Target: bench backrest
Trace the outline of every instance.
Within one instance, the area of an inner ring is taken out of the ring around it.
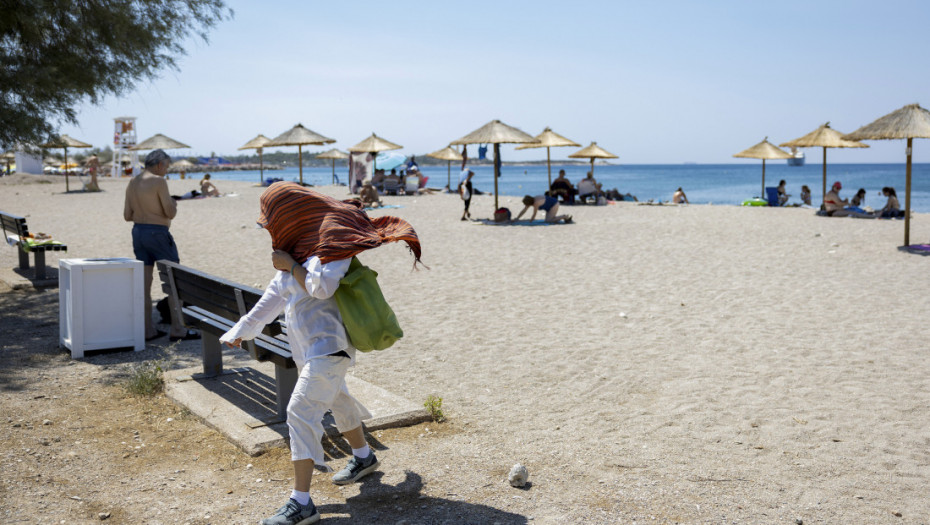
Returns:
[[[173,292],[170,284],[172,279],[180,301],[185,305],[195,306],[233,322],[237,321],[257,303],[262,295],[262,291],[165,260],[158,260],[157,264],[163,291],[170,296]],[[278,322],[266,326],[262,332],[272,337],[283,333]]]
[[[25,217],[15,215],[0,211],[0,225],[6,234],[16,235],[22,238],[28,236],[28,229]]]

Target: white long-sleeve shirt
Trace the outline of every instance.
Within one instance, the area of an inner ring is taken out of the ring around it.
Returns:
[[[273,321],[284,311],[290,348],[298,370],[310,359],[343,351],[348,353],[354,364],[356,349],[349,343],[337,304],[332,297],[349,267],[351,258],[322,264],[317,256],[313,256],[302,264],[307,271],[304,290],[297,279],[289,272],[279,271],[251,311],[240,319],[234,327],[220,338],[221,342],[232,342],[240,338],[245,340],[254,339],[266,325]]]

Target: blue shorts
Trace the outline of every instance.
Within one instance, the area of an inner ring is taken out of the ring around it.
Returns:
[[[136,259],[142,261],[145,266],[153,266],[156,260],[165,259],[179,264],[179,258],[177,248],[167,226],[148,224],[135,224],[132,230],[133,248]]]

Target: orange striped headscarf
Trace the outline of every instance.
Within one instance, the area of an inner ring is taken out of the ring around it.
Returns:
[[[323,263],[350,258],[365,250],[377,247],[388,242],[405,241],[415,256],[414,266],[420,259],[421,251],[417,233],[407,221],[391,216],[384,216],[371,219],[361,208],[359,200],[342,201],[319,193],[293,182],[278,182],[271,185],[260,197],[261,211],[258,223],[270,232],[274,249],[287,251],[295,260],[302,263],[311,256],[318,256]]]

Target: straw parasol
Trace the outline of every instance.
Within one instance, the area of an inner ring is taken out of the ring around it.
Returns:
[[[69,147],[74,148],[91,148],[91,145],[70,137],[66,134],[59,136],[39,146],[45,148],[56,148],[60,147],[64,149],[64,157],[67,161],[68,156],[67,151]],[[70,190],[68,172],[66,168],[65,172],[66,184],[66,192]]]
[[[539,144],[529,144],[516,147],[517,150],[546,147],[547,153],[547,158],[548,180],[550,188],[552,183],[551,172],[550,147],[580,147],[580,145],[554,132],[547,126],[544,131],[535,137],[539,140]]]
[[[298,146],[299,159],[298,163],[299,167],[300,184],[303,185],[302,168],[302,145],[322,145],[334,143],[335,139],[328,138],[304,127],[299,123],[294,127],[275,138],[271,142],[267,143],[265,147],[289,146]]]
[[[765,161],[775,159],[785,159],[793,157],[790,154],[780,149],[768,141],[766,136],[763,141],[745,150],[733,155],[733,157],[740,158],[753,158],[762,160],[762,190],[761,197],[765,198]]]
[[[190,148],[190,146],[173,139],[162,134],[157,134],[127,149],[132,150],[144,150],[167,149],[171,149]]]
[[[260,159],[260,177],[259,184],[263,184],[263,148],[269,144],[272,141],[261,133],[254,138],[238,149],[238,150],[255,149],[259,155]]]
[[[912,104],[903,107],[843,137],[847,140],[864,140],[907,139],[906,153],[907,157],[906,166],[905,215],[905,232],[904,245],[909,247],[909,228],[911,209],[910,205],[912,162],[912,143],[914,138],[930,138],[930,112],[916,104]]]
[[[352,153],[371,153],[376,154],[379,152],[400,149],[404,146],[395,144],[377,136],[373,131],[372,135],[361,142],[349,148],[348,151]],[[372,171],[374,172],[377,168],[377,156],[374,154]]]
[[[186,159],[182,159],[175,162],[170,165],[170,169],[180,171],[186,171],[191,168],[195,167],[197,165]]]
[[[596,158],[618,158],[617,156],[599,147],[596,142],[592,142],[589,146],[569,155],[570,158],[590,158],[591,166],[591,172],[593,178],[594,166],[594,162]]]
[[[494,168],[495,212],[498,208],[498,179],[500,175],[500,143],[533,144],[538,143],[538,140],[519,129],[505,124],[498,120],[492,120],[480,128],[463,137],[451,142],[450,145],[484,144],[489,143],[494,144]]]
[[[823,170],[822,193],[822,199],[825,199],[827,175],[827,148],[868,148],[868,146],[859,142],[842,139],[843,134],[831,128],[828,122],[806,135],[788,142],[780,144],[780,147],[823,147]]]
[[[463,160],[463,156],[449,145],[446,148],[427,154],[428,157],[435,158],[441,160],[446,160],[448,165],[447,166],[448,171],[447,176],[447,189],[451,190],[451,161],[459,161]]]
[[[337,180],[335,172],[335,161],[338,160],[347,159],[349,155],[335,148],[327,151],[316,155],[316,159],[331,159],[332,163],[332,169],[333,183],[335,184]]]

